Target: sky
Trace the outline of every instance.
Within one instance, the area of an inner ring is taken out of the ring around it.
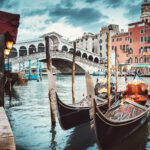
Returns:
[[[74,40],[81,37],[84,32],[90,32],[95,34],[99,33],[101,27],[107,26],[109,24],[117,24],[121,27],[119,28],[127,31],[129,23],[135,22],[140,20],[141,9],[141,5],[144,0],[86,0],[0,0],[0,11],[6,11],[11,13],[20,14],[20,23],[19,27],[18,32],[17,42],[35,39],[46,33],[52,32],[56,32],[60,34],[65,38],[69,40]]]

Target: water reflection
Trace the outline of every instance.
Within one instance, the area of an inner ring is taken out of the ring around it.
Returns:
[[[55,140],[56,134],[56,128],[55,130],[56,126],[52,126],[51,129],[50,134],[51,132],[51,144],[50,148],[53,150],[56,150],[57,142],[55,141],[56,139]]]
[[[83,125],[66,131],[62,130],[58,122],[55,127],[51,127],[50,118],[50,112],[48,94],[48,86],[47,77],[43,78],[43,80],[39,82],[33,81],[29,81],[27,85],[21,86],[15,86],[12,92],[11,102],[6,92],[5,99],[5,106],[15,138],[16,145],[18,150],[65,150],[98,150],[95,140],[95,136],[91,130],[89,124],[85,124]],[[150,149],[150,139],[148,126],[144,125],[139,132],[127,139],[110,148],[112,150],[120,150],[124,149],[129,150],[132,148],[132,150],[140,150],[146,149],[146,150]],[[57,76],[57,87],[60,98],[62,100],[66,103],[72,103],[71,81],[71,76]],[[86,91],[85,76],[76,76],[75,86],[76,90],[75,92],[76,96],[76,102],[82,99],[83,92]],[[93,77],[95,83],[97,77]],[[122,78],[118,79],[123,83]],[[128,81],[132,79],[133,78],[128,78]],[[150,83],[150,79],[146,81]]]
[[[118,142],[116,142],[118,143],[114,145],[107,149],[110,150],[144,150],[146,146],[147,140],[147,138],[149,134],[149,118],[144,124],[143,126],[142,126],[135,132],[131,135],[124,139]]]
[[[96,143],[96,141],[95,136],[93,131],[92,131],[90,127],[90,123],[86,123],[84,124],[74,128],[69,137],[67,143],[66,148],[65,146],[64,150],[87,150],[87,148],[91,147],[97,144]],[[95,147],[95,149],[93,150],[97,150],[98,149],[96,145]]]

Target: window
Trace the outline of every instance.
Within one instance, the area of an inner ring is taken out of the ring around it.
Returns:
[[[139,53],[142,54],[143,52],[143,47],[141,47]]]
[[[126,54],[126,57],[128,57],[128,54]]]
[[[112,42],[114,42],[114,39],[112,39]]]
[[[147,42],[150,43],[150,36],[147,37]]]
[[[141,56],[140,61],[140,63],[143,63],[143,58]]]
[[[114,46],[112,46],[112,50],[114,50]]]
[[[100,53],[100,57],[102,57],[102,53]]]
[[[122,45],[120,45],[120,50],[122,50]]]
[[[123,50],[125,50],[125,45],[123,45]]]
[[[100,45],[100,50],[102,50],[102,45]]]
[[[147,36],[145,36],[144,39],[145,42],[147,42]]]
[[[142,38],[141,36],[140,41],[143,42],[143,37]]]
[[[102,39],[101,38],[99,42],[102,43]]]
[[[143,30],[140,30],[141,35],[143,32]]]
[[[129,53],[130,54],[134,53],[133,52],[132,48],[130,48]]]
[[[132,43],[132,39],[130,37],[129,42]]]
[[[138,59],[139,58],[135,57],[135,63],[138,63]]]
[[[125,40],[128,41],[128,37],[126,37]]]
[[[132,33],[132,32],[129,33],[131,37]]]
[[[132,58],[130,57],[128,61],[128,63],[132,63]]]
[[[122,38],[120,38],[120,41],[122,41]]]
[[[145,30],[145,33],[147,33],[147,30]]]
[[[125,48],[126,52],[129,50],[129,45],[126,45],[126,50]]]

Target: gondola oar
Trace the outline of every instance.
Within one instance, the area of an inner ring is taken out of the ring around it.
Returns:
[[[54,111],[53,100],[54,99],[53,94],[55,91],[54,92],[55,86],[55,81],[53,80],[52,69],[52,60],[50,55],[50,51],[49,38],[47,35],[45,38],[46,51],[47,65],[48,73],[49,87],[49,94],[50,106],[51,116],[51,120],[52,126],[55,126],[56,122],[56,119]]]
[[[75,63],[76,49],[76,42],[74,42],[74,47],[73,58],[72,71],[72,96],[73,104],[75,104]]]

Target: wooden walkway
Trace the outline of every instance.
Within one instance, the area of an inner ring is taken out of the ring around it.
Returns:
[[[4,109],[3,107],[0,107],[0,150],[16,150],[16,148],[14,138],[9,122]]]

